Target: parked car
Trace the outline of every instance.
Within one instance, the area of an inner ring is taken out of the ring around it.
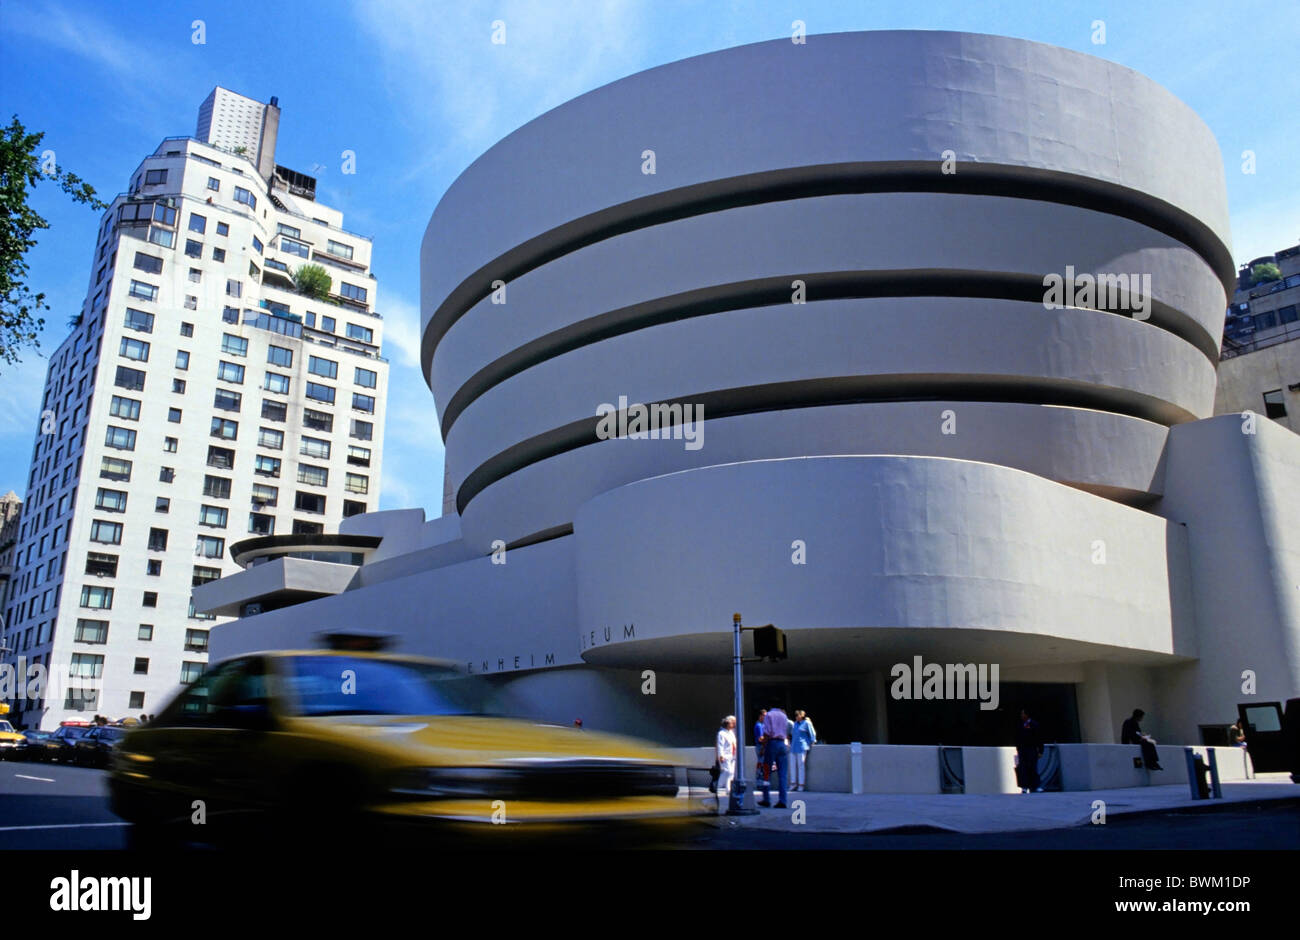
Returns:
[[[16,731],[8,720],[0,719],[0,760],[17,758],[17,751],[25,744],[25,739],[22,734]]]
[[[109,765],[111,755],[114,749],[126,735],[126,728],[110,725],[99,727],[93,727],[74,742],[73,762],[79,766],[103,768]]]
[[[44,761],[46,756],[46,749],[45,742],[51,737],[52,732],[36,730],[28,730],[21,733],[24,737],[24,743],[17,748],[15,755],[17,759],[22,760],[38,762]]]
[[[92,730],[90,726],[84,725],[62,725],[47,738],[44,743],[43,759],[51,763],[73,762],[76,742]]]

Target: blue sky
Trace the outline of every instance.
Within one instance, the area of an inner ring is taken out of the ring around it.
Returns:
[[[788,36],[793,19],[805,20],[809,33],[885,28],[951,29],[1017,36],[1099,55],[1145,73],[1188,103],[1214,131],[1225,159],[1235,256],[1239,263],[1300,241],[1300,163],[1295,105],[1299,91],[1300,11],[1286,3],[1130,2],[805,2],[693,3],[670,0],[555,2],[548,0],[378,0],[299,2],[91,3],[0,0],[0,119],[17,113],[29,129],[42,130],[60,162],[109,196],[125,188],[132,170],[166,136],[193,134],[198,105],[216,83],[263,101],[276,94],[283,110],[276,162],[319,176],[318,199],[344,211],[346,228],[373,238],[387,355],[392,364],[381,509],[423,505],[431,516],[439,514],[443,455],[430,394],[418,370],[418,250],[428,217],[451,181],[483,150],[521,124],[580,93],[645,68],[730,46]],[[98,216],[45,186],[35,196],[35,206],[52,224],[29,255],[32,284],[52,302],[42,349],[52,353],[84,296]],[[0,369],[0,490],[24,491],[46,360],[29,351],[22,366]],[[491,23],[499,18],[507,23],[506,45],[490,43]],[[356,175],[341,175],[341,152],[356,151]],[[1241,173],[1243,150],[1256,153],[1257,174]],[[1092,43],[1094,20],[1105,21],[1106,44]],[[194,19],[204,20],[205,44],[192,43]]]

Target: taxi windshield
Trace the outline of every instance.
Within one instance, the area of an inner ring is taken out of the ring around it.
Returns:
[[[433,664],[348,656],[290,656],[284,680],[292,713],[306,717],[349,715],[397,715],[410,716],[487,714],[490,695],[479,680]]]
[[[6,720],[0,720],[0,733],[10,733],[14,732],[13,726]]]

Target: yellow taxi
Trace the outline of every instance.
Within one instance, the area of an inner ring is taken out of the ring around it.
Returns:
[[[114,812],[142,828],[192,816],[201,802],[205,816],[228,810],[267,810],[276,817],[335,822],[366,817],[402,822],[434,822],[461,829],[535,828],[603,823],[678,823],[692,815],[684,770],[662,751],[634,739],[492,715],[493,690],[483,677],[466,675],[448,662],[382,653],[342,650],[258,652],[215,664],[144,726],[130,730],[113,754],[109,785]]]
[[[24,735],[16,731],[7,719],[0,718],[0,760],[9,755],[14,754],[26,746],[26,739]]]

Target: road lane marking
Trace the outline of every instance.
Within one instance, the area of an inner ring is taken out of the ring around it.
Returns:
[[[24,831],[54,829],[86,828],[118,827],[132,825],[123,821],[112,822],[76,824],[56,824],[21,826],[0,827],[0,832]]]
[[[17,778],[37,781],[46,782],[56,782],[54,778],[50,778],[38,777],[20,774],[13,774]]]

